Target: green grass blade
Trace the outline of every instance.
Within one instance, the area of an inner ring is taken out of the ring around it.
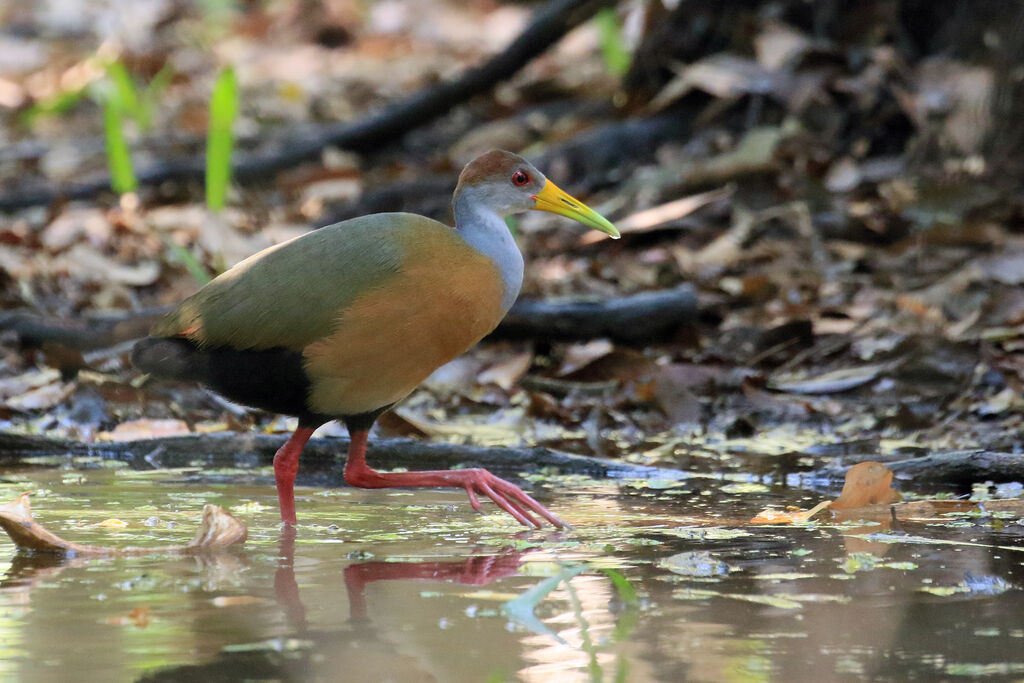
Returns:
[[[104,110],[104,127],[108,165],[111,176],[111,187],[121,195],[136,190],[137,182],[134,172],[129,147],[124,132],[124,110],[115,90],[108,94],[103,106]]]
[[[599,31],[599,43],[605,65],[609,72],[617,76],[623,76],[627,71],[631,61],[631,57],[623,39],[615,9],[610,8],[599,11],[594,17]]]
[[[32,126],[37,119],[43,116],[53,116],[60,115],[72,109],[88,95],[89,89],[83,86],[63,91],[39,100],[18,115],[18,123],[24,126]]]
[[[106,64],[106,73],[115,90],[113,96],[117,98],[124,115],[134,118],[139,125],[139,129],[145,129],[148,122],[144,121],[144,116],[140,106],[140,100],[136,90],[136,85],[126,68],[121,62],[116,61]]]
[[[175,71],[171,63],[167,61],[142,90],[139,97],[139,113],[137,118],[140,127],[144,130],[151,128],[159,98],[171,83],[175,75]]]
[[[171,255],[172,259],[182,264],[200,286],[207,284],[212,280],[211,275],[190,250],[172,241],[168,241],[167,245]]]
[[[206,202],[209,209],[219,211],[224,207],[231,174],[231,157],[233,145],[232,126],[238,110],[238,91],[236,74],[232,68],[225,68],[218,77],[210,100],[210,119],[207,144],[206,171]]]

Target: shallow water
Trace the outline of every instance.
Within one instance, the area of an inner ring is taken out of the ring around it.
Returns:
[[[693,478],[678,482],[600,482],[572,476],[533,484],[534,492],[560,516],[577,525],[571,532],[525,532],[504,514],[475,515],[459,491],[377,491],[298,489],[299,526],[294,540],[281,535],[271,480],[232,486],[188,470],[138,472],[79,464],[71,468],[6,470],[0,478],[0,501],[30,490],[36,519],[70,541],[120,546],[188,542],[206,502],[221,505],[250,525],[249,541],[240,549],[200,558],[163,555],[63,561],[22,555],[5,538],[0,544],[0,678],[19,681],[118,680],[619,681],[766,681],[1006,679],[1024,678],[1024,527],[1020,519],[961,517],[919,523],[830,521],[799,527],[752,527],[744,522],[768,504],[811,507],[822,495],[727,478]],[[110,518],[128,523],[123,529],[97,525]]]

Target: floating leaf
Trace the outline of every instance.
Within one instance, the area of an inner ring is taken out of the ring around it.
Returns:
[[[112,617],[107,620],[107,624],[123,626],[133,625],[139,628],[145,628],[151,622],[150,607],[141,606],[133,609],[128,615],[116,617]]]
[[[832,504],[833,509],[844,510],[863,507],[867,505],[892,503],[901,500],[902,496],[891,488],[893,473],[883,464],[872,461],[865,461],[852,466],[847,472],[841,494]]]
[[[785,511],[780,510],[766,509],[761,511],[750,520],[750,524],[797,524],[804,523],[810,520],[814,515],[828,507],[833,501],[823,501],[807,511],[796,508],[792,508]]]
[[[713,598],[717,597],[733,599],[765,605],[782,609],[798,609],[802,607],[801,603],[792,598],[796,596],[747,594],[740,594],[722,593],[718,591],[686,588],[672,592],[675,599],[694,600]]]
[[[693,551],[680,553],[659,561],[656,565],[679,575],[694,577],[710,577],[727,576],[732,569],[729,565],[713,556],[709,551]]]

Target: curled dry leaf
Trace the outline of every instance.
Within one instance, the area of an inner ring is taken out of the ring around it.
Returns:
[[[160,264],[154,261],[143,261],[135,265],[126,265],[101,253],[91,246],[84,244],[76,244],[54,261],[57,267],[63,269],[72,277],[87,282],[105,282],[137,287],[152,285],[159,277],[161,270]]]
[[[112,625],[125,626],[133,625],[139,628],[145,628],[151,622],[150,607],[141,606],[134,609],[126,615],[108,618],[107,623]]]
[[[901,500],[902,496],[891,488],[893,473],[880,462],[866,461],[854,465],[848,470],[840,497],[834,501],[824,501],[807,511],[793,508],[785,511],[766,509],[750,520],[750,524],[790,524],[806,522],[817,513],[826,508],[834,510],[848,510],[883,504],[888,504]]]
[[[479,374],[477,379],[480,384],[493,384],[506,391],[510,390],[529,369],[533,361],[533,352],[524,352],[515,355],[508,359],[491,366]]]
[[[600,339],[582,343],[573,344],[567,348],[563,361],[557,373],[560,376],[570,375],[591,363],[613,352],[614,346],[611,341],[604,339]]]
[[[139,419],[118,424],[112,431],[102,432],[96,436],[98,440],[117,442],[185,435],[191,433],[188,424],[182,420],[174,419]]]
[[[29,494],[25,493],[12,501],[0,506],[0,525],[19,549],[78,556],[137,555],[160,553],[197,554],[223,548],[244,542],[247,537],[247,527],[237,519],[218,506],[210,505],[204,506],[202,523],[195,536],[189,544],[145,548],[137,547],[115,548],[80,544],[64,540],[35,522],[32,516],[28,498]]]
[[[892,367],[888,364],[874,364],[848,368],[844,368],[828,372],[818,373],[813,377],[791,377],[777,376],[769,379],[768,386],[772,389],[791,393],[808,394],[824,394],[845,392],[869,383],[875,380]]]
[[[840,497],[833,502],[832,508],[838,510],[858,508],[874,504],[887,504],[901,500],[902,496],[891,488],[893,473],[883,464],[872,461],[865,461],[852,466],[847,473]]]
[[[750,520],[749,524],[797,524],[806,522],[816,514],[831,505],[833,501],[823,501],[809,510],[796,509],[778,510],[767,509],[760,512]]]

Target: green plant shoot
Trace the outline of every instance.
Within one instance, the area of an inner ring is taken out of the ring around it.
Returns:
[[[123,105],[116,90],[112,89],[107,95],[104,102],[104,125],[107,159],[111,177],[111,186],[117,193],[122,194],[134,191],[138,185],[134,172],[129,148],[124,131],[125,114]]]
[[[218,211],[224,207],[231,174],[231,158],[233,143],[232,126],[238,110],[238,95],[237,80],[234,70],[228,66],[219,74],[211,96],[210,107],[210,115],[207,144],[206,171],[206,203],[209,210]]]
[[[615,10],[610,7],[595,14],[595,20],[599,33],[599,43],[605,65],[609,72],[617,76],[623,76],[628,69],[631,61],[631,56],[625,45]]]

